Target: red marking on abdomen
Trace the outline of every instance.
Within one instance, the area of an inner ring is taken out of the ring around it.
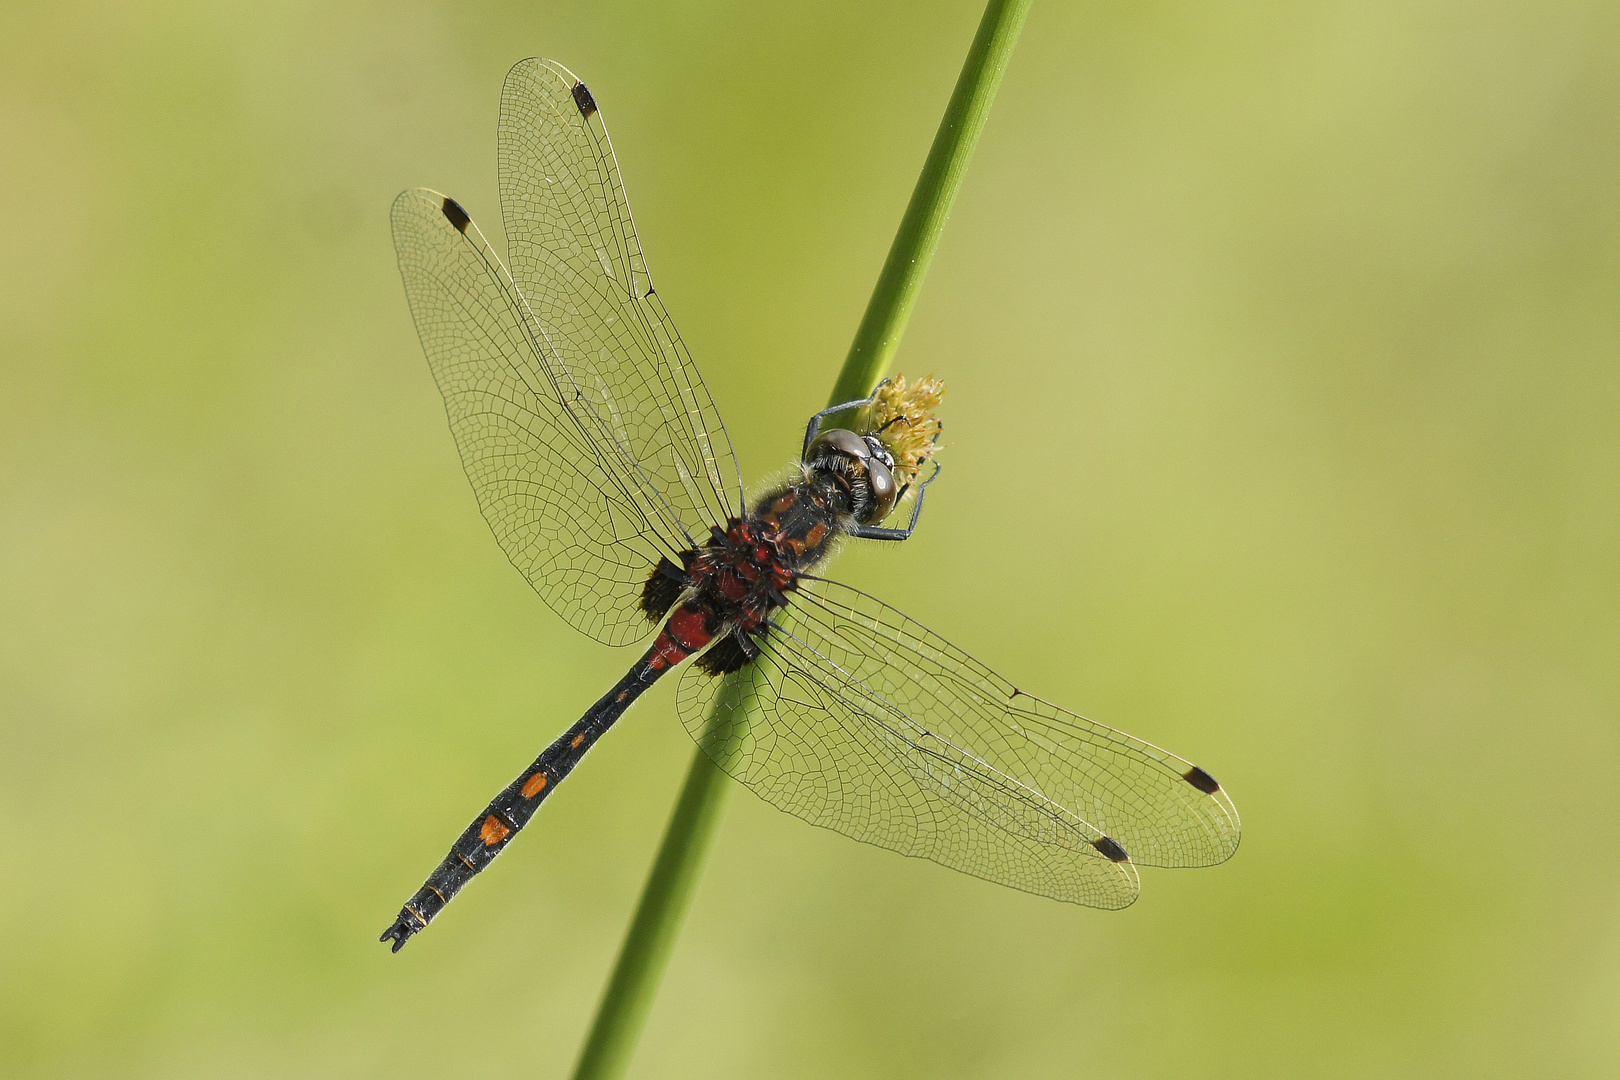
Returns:
[[[509,835],[511,830],[494,815],[488,815],[483,823],[480,832],[480,838],[486,846],[493,846],[501,842]]]
[[[667,630],[660,633],[654,643],[653,650],[647,661],[648,667],[653,670],[660,670],[678,663],[689,655],[690,651],[683,648],[675,641]]]
[[[706,612],[690,605],[684,605],[669,618],[667,633],[689,653],[695,651],[708,643],[713,636],[708,626],[708,616]]]
[[[658,670],[678,663],[707,644],[714,637],[708,626],[708,617],[704,610],[687,604],[677,609],[654,643],[652,654],[648,661],[648,667]]]

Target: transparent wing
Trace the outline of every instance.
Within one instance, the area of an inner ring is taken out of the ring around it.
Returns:
[[[690,668],[681,683],[680,712],[688,731],[722,769],[780,809],[858,839],[1030,892],[1100,908],[1121,908],[1134,900],[1138,883],[1133,865],[1200,866],[1225,861],[1238,847],[1239,817],[1228,796],[1200,769],[1149,744],[1031,697],[924,627],[864,593],[827,580],[793,594],[794,603],[769,633],[759,658],[728,684]],[[1096,845],[1106,837],[1116,842],[1133,861],[1113,861]],[[753,701],[746,723],[741,706]]]
[[[509,261],[514,280],[546,334],[551,352],[578,412],[586,413],[638,466],[681,521],[721,524],[743,509],[741,477],[727,435],[709,392],[650,280],[614,154],[599,108],[588,90],[569,70],[552,61],[532,57],[513,66],[503,88],[498,138],[499,182]]]
[[[637,607],[642,585],[659,558],[690,549],[742,508],[742,487],[730,442],[702,379],[648,278],[607,133],[588,90],[560,65],[532,58],[513,67],[503,92],[499,137],[502,195],[515,279],[459,205],[426,188],[401,194],[393,211],[395,241],[412,311],[479,504],[508,557],[556,612],[593,638],[615,646],[640,639],[653,628]]]
[[[592,638],[617,646],[644,637],[653,627],[636,606],[644,582],[659,557],[690,547],[689,530],[718,522],[685,521],[661,496],[630,451],[601,429],[592,412],[579,406],[570,378],[552,358],[545,334],[480,231],[456,202],[425,188],[403,192],[393,204],[392,223],[398,259],[413,317],[432,371],[443,396],[452,431],[480,507],[506,554],[553,610]]]

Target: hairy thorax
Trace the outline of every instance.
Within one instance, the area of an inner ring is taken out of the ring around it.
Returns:
[[[714,528],[709,544],[680,554],[681,565],[664,558],[643,586],[642,609],[651,620],[669,619],[657,646],[665,663],[673,664],[715,642],[696,662],[711,675],[737,670],[759,653],[756,639],[768,632],[768,620],[773,610],[785,606],[800,574],[825,558],[840,532],[847,504],[837,484],[811,476],[764,496],[747,519],[732,518],[724,531]]]

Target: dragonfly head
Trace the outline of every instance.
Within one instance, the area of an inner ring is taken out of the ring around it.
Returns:
[[[835,428],[821,432],[812,442],[805,457],[804,465],[813,474],[830,474],[850,492],[852,516],[861,524],[875,524],[882,521],[894,507],[898,491],[893,473],[894,458],[875,435],[860,435],[848,430]]]

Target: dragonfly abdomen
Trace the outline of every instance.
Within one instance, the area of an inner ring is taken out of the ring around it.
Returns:
[[[427,925],[472,878],[486,868],[528,822],[559,783],[566,778],[594,744],[659,677],[710,640],[701,634],[701,621],[682,610],[672,617],[647,654],[573,726],[560,736],[474,819],[417,893],[402,908],[396,920],[380,938],[392,942],[395,952]]]

